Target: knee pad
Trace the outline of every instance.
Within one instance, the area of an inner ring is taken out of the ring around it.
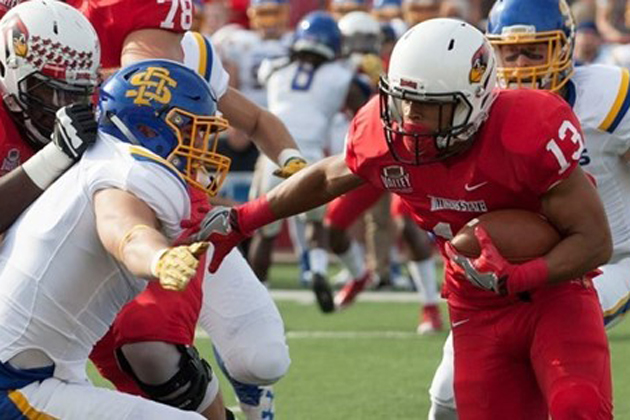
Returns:
[[[228,371],[231,378],[241,383],[252,385],[270,385],[276,382],[284,376],[288,370],[291,361],[289,355],[287,346],[283,343],[268,343],[270,344],[264,345],[238,352],[236,357],[233,355],[227,358],[223,358],[224,370]]]
[[[255,350],[254,354],[250,356],[247,366],[245,374],[248,380],[243,382],[254,383],[258,385],[270,385],[276,382],[280,379],[287,373],[290,363],[289,353],[286,345],[279,343],[275,343]]]
[[[584,380],[573,378],[567,378],[560,381],[561,383],[554,384],[555,391],[551,396],[549,409],[551,416],[554,420],[576,420],[580,419],[587,420],[598,418],[600,410],[603,405],[602,398],[596,386],[593,384]]]
[[[132,377],[142,391],[152,400],[184,410],[195,411],[199,409],[202,404],[212,402],[218,393],[218,381],[213,379],[212,369],[206,361],[200,358],[199,354],[193,346],[175,345],[180,354],[179,369],[167,382],[157,385],[144,383],[138,378],[131,365],[120,348],[115,351],[121,369]],[[212,381],[212,387],[208,388]]]

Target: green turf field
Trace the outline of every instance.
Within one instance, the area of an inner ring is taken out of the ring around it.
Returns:
[[[278,305],[285,321],[292,362],[289,374],[277,384],[277,420],[307,420],[424,419],[428,410],[428,387],[434,371],[440,359],[441,347],[447,334],[432,336],[416,336],[417,305],[413,303],[381,302],[360,302],[346,311],[331,315],[322,315],[313,305],[283,300]],[[615,400],[615,419],[630,419],[630,365],[630,319],[615,327],[609,333],[612,351]],[[297,288],[294,275],[298,272],[293,267],[281,266],[272,273],[272,287]],[[203,355],[212,358],[209,339],[200,338],[198,344]],[[224,383],[222,387],[227,406],[235,406],[235,401],[229,387]],[[91,369],[91,376],[97,384],[103,384]]]

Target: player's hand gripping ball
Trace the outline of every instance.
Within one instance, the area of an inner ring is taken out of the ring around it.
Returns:
[[[549,252],[560,240],[560,236],[553,226],[538,214],[522,210],[503,210],[485,214],[467,223],[446,246],[446,253],[471,283],[480,288],[500,294],[515,294],[543,284],[546,280],[547,269],[543,259],[539,258]]]
[[[539,214],[523,210],[500,210],[486,213],[468,222],[455,236],[450,242],[461,255],[471,258],[478,258],[482,249],[474,233],[474,227],[481,226],[486,230],[494,244],[503,257],[512,263],[520,263],[528,261],[546,254],[561,240],[557,230]]]

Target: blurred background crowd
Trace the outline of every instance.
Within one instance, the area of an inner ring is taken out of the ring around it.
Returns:
[[[291,102],[276,97],[279,108],[273,106],[274,92],[268,89],[267,83],[278,65],[268,65],[295,52],[295,30],[301,19],[312,11],[321,10],[329,12],[337,21],[342,37],[342,45],[334,59],[344,63],[361,80],[366,94],[361,103],[378,92],[379,75],[387,70],[388,58],[395,42],[411,26],[436,16],[462,19],[484,30],[487,16],[495,0],[194,0],[194,18],[193,29],[210,38],[230,77],[230,85],[254,102],[279,116],[288,127],[302,149],[299,123],[292,124],[293,115],[282,107],[291,107]],[[327,231],[327,241],[316,241],[318,234],[309,234],[307,223],[289,220],[279,232],[260,232],[243,250],[261,281],[268,284],[268,270],[275,258],[288,258],[302,262],[300,283],[307,288],[312,282],[313,271],[327,277],[327,259],[321,256],[315,258],[317,267],[313,267],[313,255],[309,256],[309,250],[327,248],[338,256],[343,268],[330,283],[343,288],[336,304],[347,305],[364,287],[417,289],[421,304],[418,332],[431,332],[443,328],[437,305],[439,295],[430,239],[405,217],[404,211],[392,212],[396,205],[390,203],[392,197],[384,196],[349,228],[335,230],[334,217],[327,214],[323,221]],[[599,63],[630,67],[630,0],[569,0],[575,20],[574,57],[577,65]],[[220,152],[232,158],[232,168],[221,197],[216,198],[216,204],[236,205],[265,192],[257,183],[262,171],[258,150],[246,135],[231,128],[220,141]],[[326,139],[320,139],[323,149],[319,157],[343,152],[344,138],[351,118],[358,107],[345,105],[331,122]]]

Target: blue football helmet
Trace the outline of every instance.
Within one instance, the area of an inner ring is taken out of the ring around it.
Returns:
[[[573,52],[575,32],[575,24],[568,5],[565,0],[498,0],[494,5],[489,15],[487,35],[496,52],[498,63],[498,77],[504,87],[546,89],[557,91],[565,85],[573,73]],[[527,60],[521,59],[523,55]]]
[[[216,100],[207,82],[192,70],[176,62],[168,60],[145,60],[123,68],[109,78],[99,91],[98,112],[99,129],[121,140],[146,149],[173,164],[189,183],[211,195],[216,195],[229,169],[231,159],[216,153],[218,134],[228,128],[228,121],[215,115],[217,108]]]
[[[290,17],[289,10],[289,0],[251,0],[247,10],[248,18],[252,29],[263,32],[270,37],[280,37],[288,30]]]
[[[329,10],[334,19],[338,20],[346,14],[355,11],[368,11],[368,5],[366,0],[332,0],[329,6]]]
[[[402,0],[374,0],[371,13],[379,22],[388,22],[393,19],[402,17]]]
[[[327,60],[333,60],[340,54],[341,50],[342,36],[339,28],[336,22],[330,14],[322,11],[315,11],[308,14],[299,22],[294,35],[293,43],[291,48],[293,52],[307,52],[322,56]]]

